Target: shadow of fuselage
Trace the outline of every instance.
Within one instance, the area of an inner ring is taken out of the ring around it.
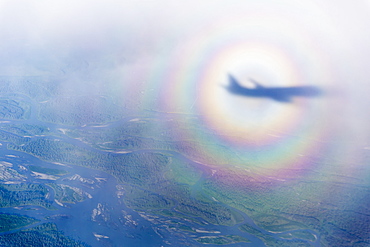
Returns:
[[[229,92],[233,94],[247,97],[262,98],[269,98],[279,102],[283,102],[287,103],[291,102],[293,97],[318,97],[322,95],[322,91],[318,87],[310,86],[281,87],[264,87],[252,80],[250,81],[255,84],[255,88],[248,88],[241,86],[238,82],[233,76],[229,75],[229,85],[225,87]]]

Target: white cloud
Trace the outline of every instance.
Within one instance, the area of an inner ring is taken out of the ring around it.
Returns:
[[[87,64],[94,70],[111,70],[128,63],[134,63],[147,56],[154,57],[167,53],[176,52],[176,47],[200,35],[202,30],[206,31],[211,27],[217,32],[217,25],[230,25],[230,29],[245,32],[251,27],[251,19],[255,29],[264,32],[276,32],[272,35],[284,35],[289,39],[287,32],[293,33],[299,30],[321,38],[314,42],[324,42],[328,49],[350,47],[352,43],[364,45],[360,40],[362,36],[369,40],[369,35],[365,34],[365,19],[368,12],[365,2],[359,1],[351,4],[335,1],[291,1],[287,0],[275,1],[266,0],[262,1],[251,0],[247,1],[174,1],[166,0],[144,1],[124,0],[91,1],[85,0],[25,1],[19,0],[13,1],[1,0],[0,5],[0,53],[1,57],[0,74],[25,72],[24,73],[76,73],[80,71],[86,73]],[[285,25],[287,23],[298,23],[295,30]],[[210,42],[211,37],[204,36],[204,42]]]

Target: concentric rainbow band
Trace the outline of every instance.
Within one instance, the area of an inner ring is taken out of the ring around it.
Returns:
[[[327,120],[328,113],[333,111],[333,106],[324,98],[294,98],[291,103],[281,103],[268,98],[248,98],[230,94],[225,88],[228,83],[228,74],[232,75],[246,87],[252,87],[249,78],[258,81],[266,87],[279,87],[311,85],[325,89],[331,87],[331,83],[336,81],[334,69],[329,66],[329,59],[318,41],[321,37],[308,31],[314,29],[303,22],[293,14],[283,16],[277,12],[264,11],[263,7],[260,13],[238,13],[229,18],[214,22],[199,28],[197,33],[177,47],[176,51],[167,57],[162,58],[150,75],[153,86],[158,83],[162,86],[145,97],[152,98],[157,95],[159,106],[148,105],[144,107],[158,109],[165,112],[192,114],[198,118],[178,121],[183,125],[179,130],[178,136],[185,140],[192,140],[197,151],[206,158],[201,161],[220,165],[268,168],[276,175],[276,171],[290,169],[303,169],[313,165],[312,158],[318,151],[326,148],[325,140],[330,139],[334,131]],[[236,154],[235,159],[231,159],[220,150],[224,147]],[[322,29],[316,30],[335,33],[335,28],[326,26]],[[201,126],[196,128],[188,127],[193,125]]]

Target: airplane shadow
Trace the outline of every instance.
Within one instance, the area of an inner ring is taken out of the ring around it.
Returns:
[[[229,75],[229,85],[225,87],[231,94],[255,98],[269,98],[276,101],[284,103],[292,103],[292,98],[299,97],[304,97],[308,98],[319,97],[323,95],[323,92],[318,87],[310,86],[305,86],[283,87],[265,87],[261,85],[254,80],[250,79],[251,82],[255,84],[255,88],[248,88],[241,86],[237,80],[231,75]]]

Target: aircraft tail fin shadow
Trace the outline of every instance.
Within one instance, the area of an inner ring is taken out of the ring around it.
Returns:
[[[228,86],[228,88],[232,90],[232,89],[236,90],[234,89],[239,89],[243,88],[233,76],[229,74],[228,76],[229,78],[229,82],[230,82]]]

